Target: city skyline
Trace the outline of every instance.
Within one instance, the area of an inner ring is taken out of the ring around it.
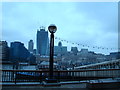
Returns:
[[[38,3],[22,2],[17,2],[15,3],[3,3],[3,7],[2,11],[3,19],[2,24],[3,22],[3,40],[5,40],[9,42],[9,43],[13,41],[19,41],[24,43],[26,48],[27,46],[28,48],[28,42],[31,38],[35,43],[36,41],[36,37],[37,29],[41,26],[45,26],[47,31],[47,27],[52,23],[56,25],[58,29],[55,34],[55,36],[62,38],[66,40],[79,43],[86,44],[90,46],[100,46],[108,48],[117,48],[118,44],[118,28],[117,30],[118,24],[117,26],[118,20],[118,7],[117,2],[97,2],[91,2],[87,3],[79,2],[62,2],[58,3],[54,2],[42,2]],[[108,54],[114,51],[108,50],[96,49],[88,48],[90,52],[91,51],[97,52],[99,53]],[[68,47],[68,51],[72,47],[77,45],[68,44],[64,42],[62,42],[63,45]],[[55,44],[56,46],[59,41],[60,40],[55,40]],[[79,47],[77,46],[79,50],[85,47],[79,46]],[[20,33],[17,36],[16,33]],[[33,46],[36,46],[36,42],[35,45]]]

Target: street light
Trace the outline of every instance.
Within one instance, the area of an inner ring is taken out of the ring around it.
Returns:
[[[57,28],[54,24],[51,24],[48,28],[48,29],[51,34],[56,32]]]
[[[53,79],[53,63],[54,49],[54,33],[56,32],[57,28],[54,24],[51,24],[48,28],[49,32],[51,33],[50,38],[50,56],[49,61],[50,65],[49,63],[49,69],[50,79]]]

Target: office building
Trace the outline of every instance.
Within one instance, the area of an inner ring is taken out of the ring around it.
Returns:
[[[111,52],[110,55],[111,60],[113,60],[120,59],[120,52]]]
[[[33,49],[33,54],[36,55],[36,49]]]
[[[60,56],[65,54],[66,52],[67,54],[67,47],[66,46],[62,46],[62,43],[60,42],[59,41],[58,46],[54,46],[54,54],[55,56],[59,56],[60,54]]]
[[[34,45],[33,40],[30,40],[28,43],[28,50],[30,53],[34,53],[33,52]]]
[[[77,55],[78,51],[78,48],[76,47],[71,47],[71,52],[73,52],[73,54]]]
[[[48,51],[48,46],[49,42],[48,37],[48,31],[45,31],[45,27],[40,27],[40,30],[37,31],[37,54],[42,55],[47,55]]]
[[[0,41],[0,60],[4,61],[8,61],[9,59],[9,50],[8,43],[5,41]]]
[[[10,46],[10,59],[13,61],[23,61],[24,62],[28,60],[26,59],[30,56],[30,52],[25,48],[23,43],[19,42],[12,42]]]

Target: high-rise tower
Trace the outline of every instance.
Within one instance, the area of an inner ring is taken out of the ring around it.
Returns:
[[[9,57],[9,50],[8,43],[5,41],[0,41],[0,60],[3,61],[8,61]]]
[[[33,53],[33,49],[34,45],[33,40],[30,40],[28,43],[28,49],[30,53]]]
[[[48,31],[45,31],[45,27],[40,27],[40,32],[38,29],[37,32],[37,54],[43,55],[47,55],[47,54],[48,50],[47,52],[48,48],[48,41],[49,43],[48,38]]]

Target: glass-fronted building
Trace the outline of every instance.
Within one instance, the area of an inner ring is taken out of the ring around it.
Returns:
[[[37,54],[43,55],[47,55],[48,53],[48,46],[49,42],[48,37],[48,31],[45,31],[45,28],[43,27],[41,28],[39,28],[41,29],[37,31]]]
[[[5,41],[0,41],[0,60],[4,61],[8,61],[9,59],[9,50],[8,43]]]
[[[34,53],[33,52],[34,45],[33,40],[30,40],[28,43],[28,49],[30,53]]]
[[[28,50],[25,48],[23,43],[19,42],[12,42],[10,46],[10,56],[11,60],[23,61],[27,61],[27,57],[28,58],[30,54]]]

